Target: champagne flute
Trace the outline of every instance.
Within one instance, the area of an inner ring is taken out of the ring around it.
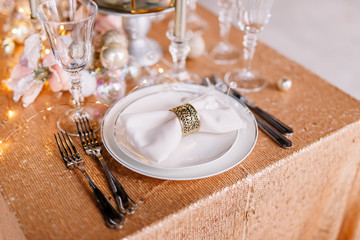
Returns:
[[[71,87],[70,91],[74,99],[74,107],[68,111],[59,118],[57,123],[58,127],[61,131],[65,131],[72,135],[78,135],[75,123],[76,117],[85,116],[92,120],[92,124],[98,120],[97,118],[101,118],[100,114],[95,110],[85,106],[80,102],[82,99],[81,72],[87,64],[90,56],[91,48],[91,42],[94,22],[97,11],[97,5],[93,2],[89,0],[50,0],[39,5],[37,13],[49,40],[52,52],[59,65],[70,74]]]
[[[212,46],[207,50],[206,54],[214,63],[222,65],[234,64],[240,59],[241,53],[240,49],[233,45],[229,43],[229,39],[228,38],[232,23],[234,0],[218,0],[217,3],[218,7],[220,8],[218,17],[219,21],[220,29],[220,34],[221,40],[216,44]]]
[[[268,22],[271,16],[270,11],[273,4],[274,0],[237,0],[238,8],[238,24],[241,30],[245,33],[243,41],[243,56],[245,63],[244,68],[232,71],[225,74],[225,81],[229,84],[235,82],[239,91],[248,92],[254,92],[259,91],[266,86],[266,80],[259,72],[252,70],[251,65],[257,42],[257,38],[256,34],[262,31],[264,27]]]

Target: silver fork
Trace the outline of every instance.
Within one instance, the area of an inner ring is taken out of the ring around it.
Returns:
[[[62,158],[67,168],[71,169],[75,167],[81,171],[84,175],[90,186],[91,187],[97,202],[99,208],[102,214],[106,224],[109,228],[118,229],[122,228],[125,222],[124,215],[118,212],[112,205],[102,192],[93,181],[86,171],[83,165],[84,161],[81,157],[79,153],[76,149],[72,141],[67,132],[59,134],[61,133],[54,134],[56,142],[60,152]]]
[[[131,199],[122,186],[112,173],[108,167],[101,153],[102,147],[95,134],[87,117],[80,117],[75,120],[78,131],[83,148],[86,154],[97,158],[101,164],[104,170],[110,187],[115,199],[118,206],[119,211],[124,214],[133,214],[138,206],[135,201]]]

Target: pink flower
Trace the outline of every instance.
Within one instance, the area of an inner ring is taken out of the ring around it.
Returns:
[[[50,54],[45,57],[43,61],[43,65],[44,67],[48,67],[49,69],[52,73],[49,79],[48,80],[50,89],[55,92],[61,91],[65,91],[70,90],[71,85],[70,81],[70,77],[68,73],[64,70],[56,63],[55,59],[52,54]],[[94,75],[85,70],[84,69],[81,73],[82,80],[83,96],[87,97],[91,95],[95,92],[96,88],[96,79]]]
[[[33,71],[34,70],[29,67],[21,64],[17,64],[13,69],[10,76],[11,81],[8,81],[7,84],[8,84],[10,88],[14,89],[15,87],[21,79],[26,77],[27,76],[31,75]]]
[[[49,68],[52,73],[51,77],[48,79],[49,85],[51,90],[55,92],[62,91],[66,91],[70,89],[70,87],[69,74],[65,71],[57,64],[50,67]]]
[[[37,75],[39,68],[38,64],[40,57],[41,42],[39,34],[37,33],[31,35],[25,40],[24,45],[24,52],[20,59],[19,63],[15,66],[11,73],[11,81],[5,81],[8,86],[14,91],[13,99],[16,103],[21,99],[25,108],[34,101],[40,92],[42,88],[44,83],[42,79],[37,79],[38,75]]]
[[[121,29],[122,27],[122,19],[120,16],[110,15],[104,15],[98,14],[95,20],[94,30],[97,34],[101,35],[105,33],[106,31],[114,29]]]
[[[64,91],[66,91],[70,89],[70,84],[69,77],[68,73],[59,66],[56,62],[54,57],[52,53],[50,53],[44,58],[43,62],[43,66],[45,67],[49,67],[49,70],[52,72],[51,76],[48,80],[50,88],[53,92]]]

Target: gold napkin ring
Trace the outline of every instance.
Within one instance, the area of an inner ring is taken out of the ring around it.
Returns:
[[[183,137],[196,132],[200,129],[200,119],[198,114],[196,110],[191,104],[187,103],[185,104],[168,110],[174,112],[178,119],[179,119],[182,130],[182,135]]]

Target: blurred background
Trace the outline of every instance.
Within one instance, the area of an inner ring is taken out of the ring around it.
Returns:
[[[360,0],[276,0],[272,9],[272,16],[269,23],[259,35],[259,39],[279,52],[310,70],[347,93],[360,100]],[[217,14],[217,0],[198,0],[198,3]]]

